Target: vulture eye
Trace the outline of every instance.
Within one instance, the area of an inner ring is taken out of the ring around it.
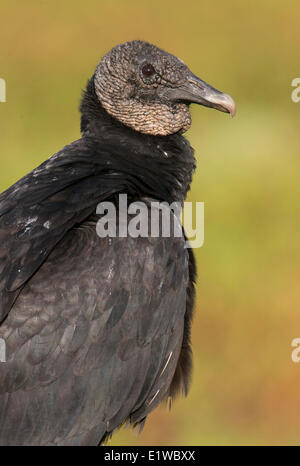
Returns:
[[[152,77],[155,73],[155,70],[152,64],[147,64],[142,67],[142,73],[144,77],[148,78]]]

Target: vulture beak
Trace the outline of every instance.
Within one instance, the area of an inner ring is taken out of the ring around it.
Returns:
[[[216,89],[200,79],[196,76],[191,73],[186,81],[183,85],[176,89],[176,97],[174,94],[173,96],[176,100],[187,101],[191,103],[196,103],[204,106],[213,108],[230,114],[231,118],[235,115],[236,111],[235,103],[231,96]]]

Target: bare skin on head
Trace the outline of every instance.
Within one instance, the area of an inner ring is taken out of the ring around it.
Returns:
[[[230,113],[232,117],[235,112],[235,104],[231,97],[215,89],[195,76],[183,62],[176,57],[150,44],[140,41],[133,41],[118,45],[106,54],[97,66],[94,79],[96,93],[102,105],[108,113],[127,126],[139,132],[154,135],[167,135],[188,130],[191,125],[191,117],[189,107],[192,102]]]

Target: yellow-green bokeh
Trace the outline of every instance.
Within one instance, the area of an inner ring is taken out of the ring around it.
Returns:
[[[198,166],[188,200],[205,201],[205,245],[196,252],[198,267],[197,306],[193,330],[194,370],[193,384],[188,398],[175,403],[171,412],[161,408],[150,416],[142,434],[138,436],[130,430],[122,430],[113,437],[111,445],[299,444],[300,435],[300,365],[291,361],[291,340],[300,336],[300,105],[291,101],[291,81],[300,75],[300,3],[295,0],[211,1],[139,0],[87,0],[83,2],[50,0],[0,0],[0,76],[7,82],[7,103],[0,103],[0,189],[4,189],[63,146],[80,136],[78,106],[81,91],[101,56],[117,43],[138,38],[152,42],[183,59],[197,75],[216,87],[231,94],[237,102],[237,116],[232,120],[224,114],[197,106],[192,107],[193,125],[187,136],[195,149]]]

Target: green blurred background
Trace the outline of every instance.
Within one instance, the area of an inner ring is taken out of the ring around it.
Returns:
[[[291,361],[291,340],[300,336],[300,184],[300,105],[291,101],[292,79],[300,76],[300,1],[254,0],[250,3],[234,0],[205,2],[201,1],[156,0],[148,1],[126,0],[98,1],[0,0],[0,77],[7,81],[7,103],[0,103],[0,152],[1,158],[0,187],[2,191],[63,146],[79,137],[79,120],[78,107],[80,94],[101,56],[118,43],[138,38],[152,42],[183,59],[198,76],[234,97],[238,111],[233,121],[224,114],[197,106],[192,107],[193,125],[187,136],[195,149],[198,167],[189,200],[205,201],[205,245],[196,251],[198,266],[197,305],[193,331],[194,365],[193,384],[188,398],[178,400],[170,413],[162,407],[150,416],[141,436],[129,430],[121,430],[112,438],[111,445],[181,445],[300,444],[300,365]]]

